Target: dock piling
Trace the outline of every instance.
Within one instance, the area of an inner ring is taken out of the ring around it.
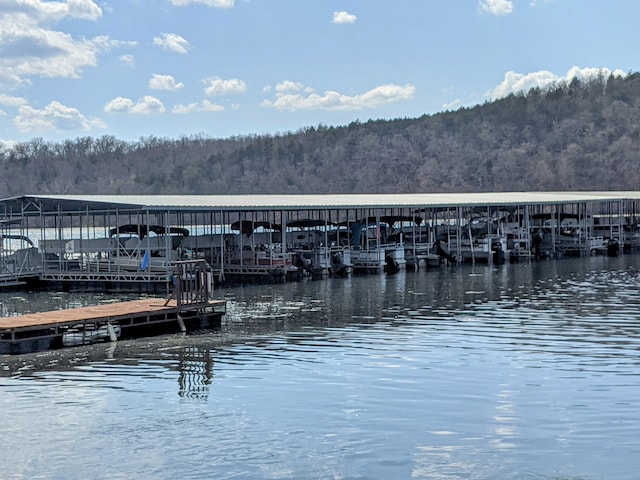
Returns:
[[[176,316],[177,320],[180,330],[182,333],[186,332],[186,327],[184,321],[184,320],[180,314],[178,313]]]
[[[117,342],[117,335],[113,326],[111,323],[107,323],[107,329],[109,336],[110,342],[115,343],[113,342]]]

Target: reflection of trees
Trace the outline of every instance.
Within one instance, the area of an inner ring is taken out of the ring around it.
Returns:
[[[179,396],[182,397],[206,400],[208,399],[209,389],[213,375],[213,360],[209,349],[205,349],[197,347],[186,347],[179,353],[179,362],[178,366],[179,374],[178,382],[179,386]]]

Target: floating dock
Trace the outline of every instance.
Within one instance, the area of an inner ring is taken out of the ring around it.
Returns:
[[[223,315],[226,313],[226,300],[212,300],[182,305],[175,300],[149,298],[139,300],[62,310],[52,311],[0,318],[0,354],[18,354],[107,341],[115,341],[119,338],[130,338],[207,328],[220,328]]]

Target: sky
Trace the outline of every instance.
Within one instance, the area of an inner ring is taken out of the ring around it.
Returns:
[[[201,135],[214,138],[294,132],[319,125],[338,126],[375,119],[413,118],[480,104],[514,93],[600,73],[622,75],[638,71],[640,36],[640,0],[106,0],[0,0],[0,148],[37,138],[55,142],[89,136],[96,138],[106,135],[133,142],[148,136],[174,139]]]

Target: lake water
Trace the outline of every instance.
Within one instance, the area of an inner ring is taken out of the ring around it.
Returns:
[[[0,479],[457,479],[637,479],[640,475],[640,256],[633,255],[616,258],[598,257],[495,266],[462,266],[434,271],[219,289],[216,293],[229,299],[228,314],[221,332],[166,336],[12,357],[0,357]],[[57,294],[0,294],[2,314],[83,305],[108,300],[108,296]]]

